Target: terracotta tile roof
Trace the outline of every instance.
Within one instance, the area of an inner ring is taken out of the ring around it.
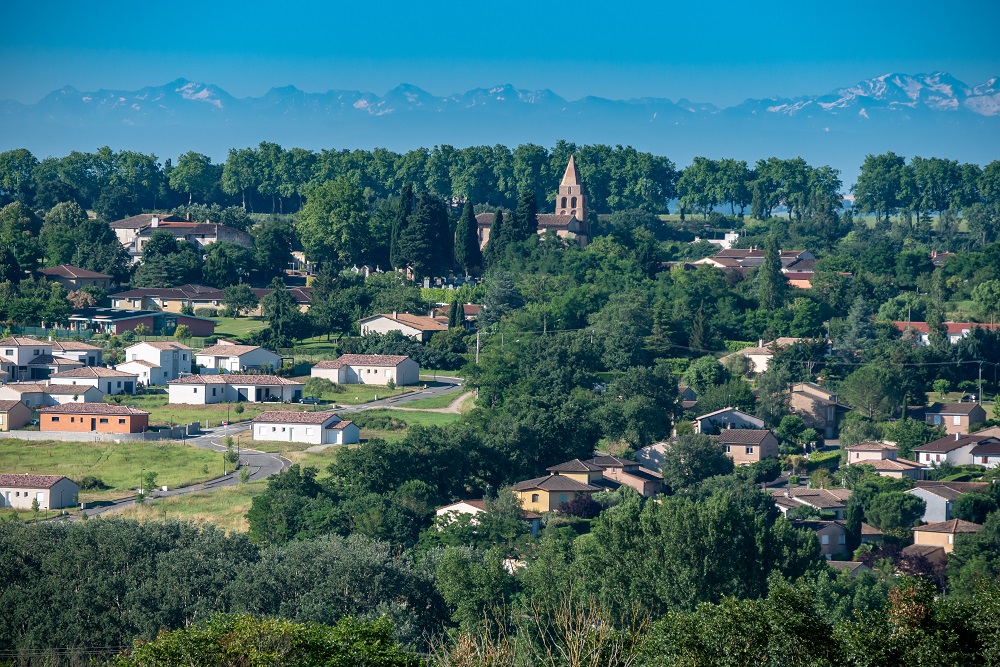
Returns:
[[[273,375],[253,374],[214,374],[212,375],[192,375],[168,381],[168,384],[176,384],[180,385],[191,384],[238,384],[275,386],[284,385],[304,386],[302,382],[291,380]]]
[[[745,444],[760,445],[772,431],[764,429],[722,429],[719,434],[712,437],[717,439],[724,444]]]
[[[940,453],[947,453],[966,446],[978,444],[983,442],[996,440],[996,438],[989,436],[978,436],[974,434],[968,435],[957,434],[944,437],[927,444],[917,447],[911,449],[915,452]]]
[[[790,521],[794,527],[818,531],[835,526],[847,529],[844,522],[835,520],[820,520],[794,519]]]
[[[112,276],[106,274],[90,271],[82,268],[69,265],[62,265],[54,267],[39,269],[38,273],[48,276],[58,277],[70,279],[111,279]]]
[[[24,405],[20,401],[12,399],[10,400],[0,400],[0,411],[6,412],[12,409],[18,405]]]
[[[81,367],[85,364],[79,361],[62,357],[57,357],[50,354],[41,354],[26,363],[30,366],[35,365],[64,366],[68,368],[74,368]]]
[[[870,460],[856,462],[865,465],[870,465],[874,468],[876,472],[897,472],[924,469],[926,466],[916,462],[903,459],[883,459],[879,460]]]
[[[217,344],[201,350],[197,353],[197,356],[205,356],[228,357],[240,356],[259,349],[264,349],[259,346],[227,344]]]
[[[158,350],[185,350],[190,351],[192,348],[180,343],[169,341],[143,341],[145,342],[135,344],[126,348],[126,351],[141,345],[146,345]]]
[[[363,318],[359,322],[365,322],[380,317],[402,324],[421,331],[443,331],[447,330],[447,322],[443,323],[431,317],[405,313],[387,314],[383,313]]]
[[[545,469],[550,472],[571,473],[582,473],[597,472],[604,471],[602,467],[589,462],[585,462],[578,459],[574,459]]]
[[[447,510],[450,508],[460,505],[467,505],[482,511],[486,511],[484,499],[472,499],[459,501],[454,503],[436,508],[438,510]],[[542,516],[536,513],[524,510],[521,510],[520,514],[521,518],[527,520],[540,519]]]
[[[300,412],[292,411],[265,411],[253,419],[253,423],[275,423],[298,424],[322,424],[332,418],[340,419],[335,412],[331,411]]]
[[[845,507],[851,491],[847,489],[808,489],[798,488],[788,490],[789,499],[821,509],[833,509]],[[784,498],[785,491],[777,490],[772,492],[772,496],[777,499]]]
[[[374,355],[352,354],[343,354],[335,360],[327,360],[321,361],[314,366],[314,368],[325,369],[338,369],[346,366],[355,365],[395,367],[410,357],[403,355]]]
[[[946,533],[952,534],[963,533],[974,533],[979,531],[982,527],[982,525],[958,519],[953,519],[948,521],[927,524],[913,528],[913,532],[919,532]]]
[[[162,222],[171,222],[173,221],[180,222],[181,219],[168,214],[139,214],[109,223],[109,226],[113,229],[138,229],[152,224],[152,218],[156,217]]]
[[[956,482],[950,481],[946,482],[940,481],[915,481],[915,488],[927,490],[936,490],[942,487],[946,487],[959,492],[986,492],[989,488],[989,482]]]
[[[951,335],[960,335],[974,328],[995,329],[1000,327],[1000,323],[995,324],[968,322],[944,322],[947,333]],[[929,334],[929,327],[926,322],[917,322],[893,321],[893,323],[899,331],[905,331],[911,329],[917,332],[925,334]]]
[[[123,405],[92,402],[84,403],[71,403],[53,406],[43,407],[38,409],[39,414],[68,414],[99,415],[149,415],[150,412],[129,406]]]
[[[0,487],[23,488],[50,488],[66,477],[61,475],[45,475],[2,473],[0,476]]]
[[[9,383],[3,386],[22,394],[27,393],[43,393],[63,395],[77,395],[88,390],[97,390],[91,385],[78,385],[57,383],[49,385],[32,382],[17,382],[15,383]]]
[[[640,466],[639,462],[633,460],[625,459],[613,456],[600,456],[587,461],[587,463],[592,464],[601,468],[616,467],[626,468]]]
[[[735,408],[727,407],[696,417],[696,420],[701,420],[718,415],[731,411],[739,413],[754,420],[761,421],[757,418],[753,416],[743,412]]]
[[[926,414],[957,415],[968,415],[976,408],[981,408],[977,403],[945,403],[935,402],[926,409]]]
[[[579,482],[569,477],[562,475],[550,475],[520,482],[514,485],[514,490],[523,491],[536,489],[548,491],[561,492],[598,492],[600,488]]]
[[[6,338],[0,339],[0,346],[24,346],[28,347],[33,346],[46,346],[50,344],[48,342],[28,337],[11,336]]]
[[[113,299],[120,298],[159,298],[183,300],[210,301],[221,301],[224,297],[224,291],[216,288],[193,284],[187,284],[176,287],[142,288],[137,288],[114,294],[109,297]]]
[[[902,554],[908,557],[921,557],[933,560],[932,557],[944,559],[945,555],[943,547],[929,544],[913,544],[902,549]]]
[[[52,374],[49,378],[96,378],[119,377],[136,377],[135,374],[119,371],[110,368],[94,366],[82,366],[84,367]]]
[[[102,348],[85,342],[68,340],[53,340],[50,344],[54,350],[67,351],[93,351],[102,350]]]
[[[342,430],[354,423],[349,420],[341,420],[330,425],[325,428],[332,430]]]
[[[997,441],[985,442],[974,447],[971,451],[972,456],[996,455],[1000,455],[1000,440]]]
[[[121,363],[116,365],[116,369],[122,366],[126,366],[130,364],[138,364],[150,368],[159,368],[161,365],[144,360],[139,359],[135,359]]]
[[[886,443],[873,441],[869,441],[846,447],[846,451],[880,451],[889,450],[893,451],[897,450],[897,446]]]
[[[880,530],[862,521],[861,528],[861,536],[877,536],[884,535],[883,531]]]

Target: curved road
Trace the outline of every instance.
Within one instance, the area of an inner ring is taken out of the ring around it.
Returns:
[[[438,386],[429,386],[425,389],[358,405],[337,407],[337,411],[342,413],[355,412],[373,408],[387,408],[421,399],[457,391],[462,388],[462,378],[439,376],[437,380]],[[251,469],[250,481],[257,481],[279,473],[290,467],[291,461],[277,454],[258,451],[253,449],[240,448],[240,464]],[[225,437],[248,431],[246,422],[207,430],[203,434],[187,439],[198,448],[222,453],[226,451]],[[188,486],[162,491],[153,491],[146,496],[151,499],[168,497],[212,490],[235,485],[239,482],[239,472],[235,471],[226,475]],[[84,513],[90,517],[135,504],[136,496],[132,496],[85,509]]]

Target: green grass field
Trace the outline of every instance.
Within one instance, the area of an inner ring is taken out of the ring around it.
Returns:
[[[267,489],[266,482],[250,482],[231,487],[225,487],[208,492],[199,492],[166,498],[149,500],[141,506],[133,505],[104,515],[137,520],[141,522],[178,520],[193,522],[200,525],[211,524],[225,531],[246,532],[249,527],[245,516],[250,508],[253,498]]]
[[[355,405],[392,396],[397,396],[421,389],[422,385],[398,387],[390,391],[383,385],[344,384],[339,386],[345,391],[339,392],[326,392],[319,398],[325,402],[347,405]],[[294,379],[304,382],[309,379],[308,375]]]
[[[461,396],[463,392],[456,391],[408,402],[403,405],[407,408],[422,409],[435,409],[446,408],[454,401]]]
[[[211,318],[216,322],[215,335],[222,338],[233,337],[239,337],[251,332],[260,330],[266,327],[266,321],[252,317],[231,318],[219,317],[218,318]]]
[[[250,420],[266,410],[282,410],[305,411],[316,409],[328,409],[328,406],[312,406],[297,404],[241,402],[244,412],[239,415],[235,410],[238,403],[221,403],[205,405],[169,404],[167,394],[150,394],[122,397],[122,404],[128,405],[150,411],[150,423],[155,425],[184,424],[199,421],[204,428],[207,419],[209,428],[217,426],[223,421],[237,422]]]
[[[21,473],[65,476],[76,481],[87,475],[98,477],[111,488],[98,492],[81,492],[79,500],[87,502],[128,496],[138,486],[142,470],[157,473],[157,484],[173,487],[199,482],[221,475],[223,463],[221,454],[198,449],[193,446],[171,441],[145,442],[70,442],[3,439],[0,443],[0,470]]]
[[[399,441],[406,435],[408,427],[416,425],[427,426],[446,426],[460,419],[462,415],[450,413],[426,412],[385,409],[364,410],[363,414],[386,415],[395,419],[407,422],[407,428],[399,430],[389,430],[361,429],[361,439],[381,438],[390,441]]]

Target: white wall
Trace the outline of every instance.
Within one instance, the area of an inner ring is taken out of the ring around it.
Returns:
[[[55,509],[74,506],[78,493],[78,486],[69,479],[62,479],[49,489],[35,488],[31,489],[10,487],[0,487],[0,507],[10,507],[31,510],[33,501],[37,498],[40,510]]]
[[[168,385],[168,403],[173,404],[207,404],[205,388],[211,385],[185,384],[176,384],[174,385]],[[212,385],[224,387],[226,385]]]
[[[417,329],[383,317],[380,317],[363,323],[361,329],[362,336],[372,332],[385,334],[391,331],[400,331],[403,335],[420,340],[423,336],[423,332]]]

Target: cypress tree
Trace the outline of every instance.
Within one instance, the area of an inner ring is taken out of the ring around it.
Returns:
[[[449,321],[448,325],[449,329],[463,326],[464,311],[457,298],[452,300],[449,312]]]
[[[788,286],[786,278],[781,272],[782,265],[776,239],[773,234],[767,240],[765,248],[765,257],[763,263],[757,270],[756,278],[759,303],[759,308],[763,310],[774,311],[782,307],[785,301],[785,294]]]
[[[503,258],[506,250],[507,233],[504,228],[505,226],[502,209],[498,209],[495,214],[494,220],[492,224],[488,241],[485,251],[485,261],[487,265],[493,266]]]
[[[537,233],[538,228],[537,215],[537,202],[534,192],[527,190],[522,190],[519,196],[514,215],[514,232],[511,236],[516,241],[522,241],[530,238]]]
[[[705,323],[704,302],[702,301],[697,312],[692,322],[692,328],[689,343],[689,347],[697,350],[701,350],[705,348]]]
[[[451,235],[447,211],[441,201],[428,193],[420,193],[412,214],[408,219],[399,239],[399,253],[413,269],[416,276],[421,277],[431,275],[450,264],[452,255],[450,239]]]
[[[400,240],[403,235],[409,219],[413,212],[413,189],[412,184],[406,183],[403,188],[398,203],[396,215],[392,223],[390,242],[390,263],[393,268],[402,268],[407,265],[407,258],[401,253]]]
[[[456,263],[463,268],[467,277],[471,270],[482,266],[483,259],[479,244],[478,233],[478,225],[471,202],[467,202],[464,207],[456,229],[455,250]]]

